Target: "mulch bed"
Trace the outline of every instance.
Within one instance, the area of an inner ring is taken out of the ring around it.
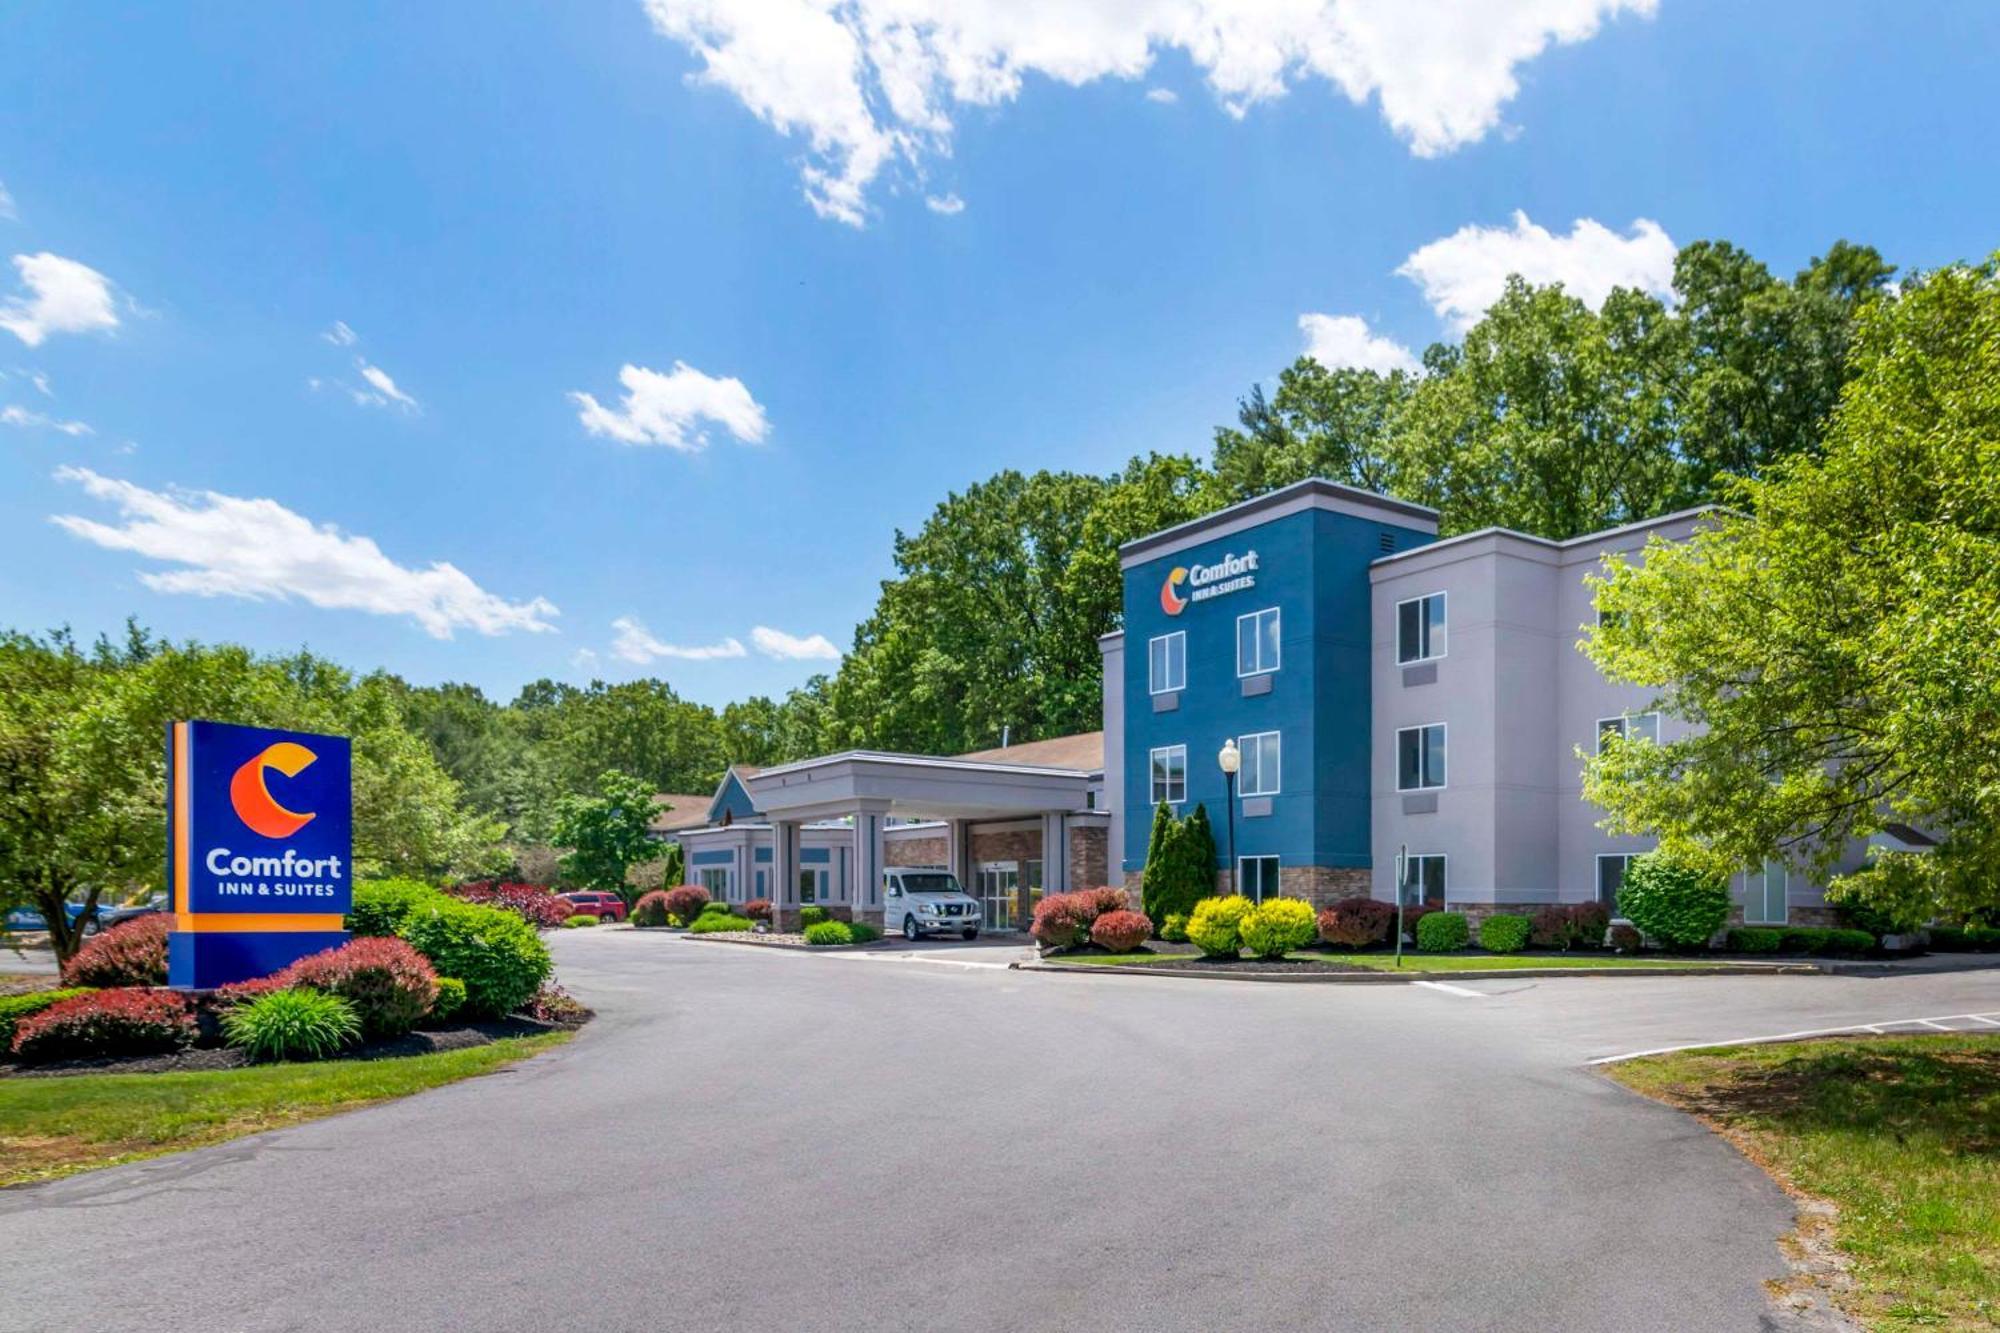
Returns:
[[[335,1056],[333,1060],[370,1060],[405,1057],[475,1047],[505,1038],[524,1037],[580,1026],[589,1016],[569,1024],[548,1023],[516,1015],[505,1019],[434,1030],[419,1030],[388,1041],[373,1042]],[[0,1077],[34,1077],[113,1073],[158,1073],[215,1071],[247,1067],[252,1063],[242,1051],[229,1048],[196,1048],[169,1054],[56,1061],[30,1066],[0,1065]]]

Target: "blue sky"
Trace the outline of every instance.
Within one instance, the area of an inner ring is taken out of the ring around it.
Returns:
[[[893,530],[916,527],[942,496],[1006,466],[1108,470],[1145,449],[1203,452],[1241,393],[1312,345],[1327,359],[1391,365],[1473,316],[1510,265],[1590,291],[1617,281],[1656,284],[1675,243],[1725,236],[1787,273],[1840,236],[1872,243],[1906,268],[1982,257],[2000,245],[2000,177],[1991,169],[2000,7],[1974,2],[1900,6],[1521,0],[1439,16],[1383,0],[1337,0],[1249,20],[1210,0],[959,0],[616,0],[562,5],[12,6],[0,16],[0,472],[0,624],[113,631],[128,614],[171,636],[314,650],[420,681],[469,680],[504,698],[529,679],[660,675],[707,703],[784,689],[832,666],[887,575]]]

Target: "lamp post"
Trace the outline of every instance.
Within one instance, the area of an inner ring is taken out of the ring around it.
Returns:
[[[1240,892],[1234,846],[1235,783],[1241,760],[1241,755],[1233,738],[1227,738],[1217,757],[1217,762],[1225,776],[1228,835],[1228,861],[1231,893]]]

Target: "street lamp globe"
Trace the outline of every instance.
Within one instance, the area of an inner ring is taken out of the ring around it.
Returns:
[[[1234,739],[1230,737],[1224,744],[1217,756],[1217,761],[1222,772],[1232,776],[1239,772],[1241,756]]]

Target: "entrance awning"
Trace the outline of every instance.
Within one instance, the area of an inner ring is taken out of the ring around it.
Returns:
[[[746,777],[744,785],[760,813],[773,820],[802,821],[843,817],[863,810],[902,818],[994,820],[1084,810],[1095,774],[1082,770],[858,750],[833,754],[766,769]]]

